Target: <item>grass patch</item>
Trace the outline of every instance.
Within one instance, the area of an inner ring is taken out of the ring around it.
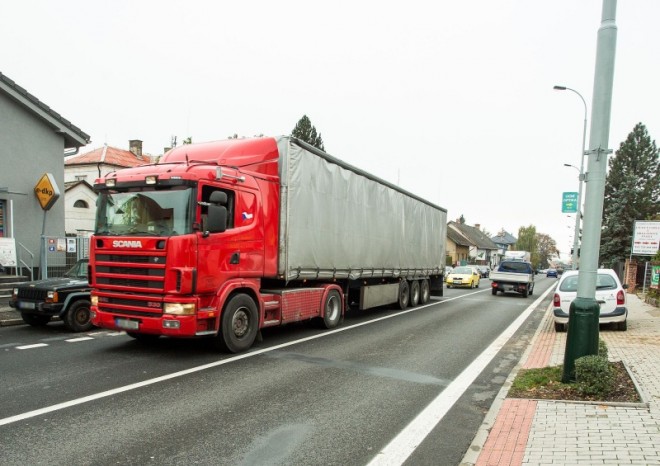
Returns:
[[[622,362],[608,362],[613,374],[612,379],[607,389],[595,394],[585,390],[577,383],[569,383],[565,384],[561,382],[564,367],[558,366],[520,370],[512,384],[507,396],[511,398],[544,399],[579,401],[639,402],[641,399],[628,372]]]

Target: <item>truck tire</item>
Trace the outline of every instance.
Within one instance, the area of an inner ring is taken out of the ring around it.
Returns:
[[[497,288],[493,288],[495,287],[491,288],[491,291],[492,295],[497,295]]]
[[[222,350],[234,353],[245,351],[251,347],[258,333],[258,325],[259,321],[257,307],[253,299],[245,293],[240,293],[233,296],[226,304],[223,311],[219,330],[217,340],[218,345]]]
[[[525,288],[522,292],[522,294],[523,298],[527,298],[528,296],[528,289],[526,286]]]
[[[64,316],[64,323],[66,327],[75,332],[82,332],[89,331],[93,326],[91,319],[91,308],[90,310],[91,303],[86,300],[78,300],[71,305]]]
[[[399,309],[404,310],[408,307],[409,301],[409,288],[407,280],[404,279],[400,281],[399,289],[398,302],[397,302]]]
[[[424,279],[420,281],[420,304],[425,305],[423,304],[427,304],[430,300],[430,287],[428,279]]]
[[[532,284],[529,290],[529,295],[531,296],[533,295],[534,285],[535,284]]]
[[[419,304],[420,300],[420,286],[419,281],[415,280],[414,280],[409,283],[410,290],[410,303],[409,303],[411,307],[415,307]]]
[[[323,323],[326,329],[330,329],[335,328],[340,322],[342,314],[342,306],[340,293],[336,290],[330,290],[326,296],[323,306]]]
[[[26,313],[21,313],[21,316],[24,322],[31,326],[39,327],[40,326],[45,326],[51,320],[50,316],[46,316]]]

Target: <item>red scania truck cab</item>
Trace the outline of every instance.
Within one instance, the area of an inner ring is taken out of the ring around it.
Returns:
[[[260,329],[303,320],[316,319],[329,329],[338,325],[348,305],[363,309],[397,302],[400,307],[428,302],[433,289],[441,293],[445,253],[446,211],[291,137],[230,140],[181,146],[166,153],[158,163],[119,170],[97,180],[94,187],[98,194],[95,232],[91,242],[89,279],[92,289],[92,322],[99,327],[125,331],[135,339],[148,340],[161,336],[180,337],[213,337],[220,348],[234,353],[251,347]]]

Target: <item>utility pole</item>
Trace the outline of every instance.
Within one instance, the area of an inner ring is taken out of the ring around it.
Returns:
[[[617,0],[603,0],[601,25],[598,31],[596,63],[592,104],[592,112],[589,147],[587,151],[588,163],[586,181],[585,211],[578,283],[577,297],[571,304],[569,312],[569,321],[562,379],[563,383],[575,380],[575,360],[582,356],[598,354],[599,326],[599,305],[595,298],[601,228],[608,154],[612,152],[608,147],[617,29],[615,21]]]

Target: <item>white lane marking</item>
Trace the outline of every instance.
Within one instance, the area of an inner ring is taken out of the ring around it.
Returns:
[[[79,342],[84,341],[92,340],[95,338],[91,337],[87,336],[88,337],[81,337],[70,339],[65,340],[66,342],[71,343]]]
[[[17,346],[16,349],[22,350],[27,349],[31,349],[36,348],[49,346],[48,344],[44,343],[41,343],[37,344],[27,345],[21,346]]]
[[[326,331],[318,334],[282,344],[245,353],[210,363],[135,383],[64,402],[12,416],[0,419],[0,426],[6,425],[23,420],[97,400],[180,377],[220,366],[251,357],[321,338],[377,322],[400,316],[411,312],[415,312],[436,304],[441,304],[459,299],[463,296],[468,296],[488,290],[483,290],[447,299],[440,302],[434,302],[389,315],[348,326]]]
[[[517,318],[491,345],[487,348],[414,419],[386,446],[371,461],[367,466],[386,465],[402,465],[441,420],[513,335],[538,305],[552,291],[551,286]]]

